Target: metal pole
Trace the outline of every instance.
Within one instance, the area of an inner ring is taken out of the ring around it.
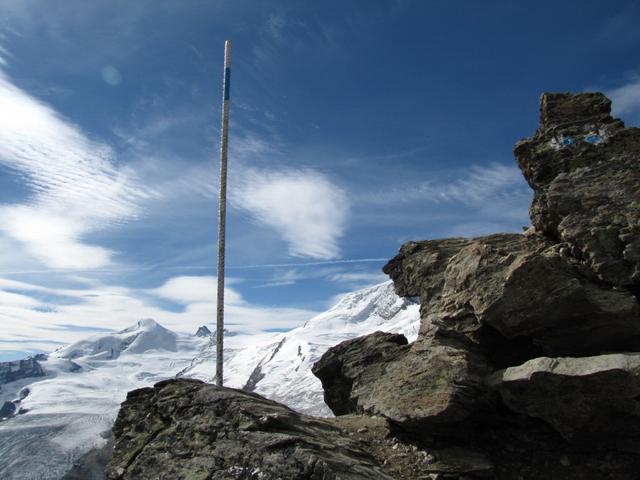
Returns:
[[[228,133],[230,90],[230,70],[231,40],[226,40],[225,45],[222,116],[220,159],[219,211],[218,222],[218,242],[217,265],[217,304],[216,339],[216,382],[217,386],[223,386],[223,345],[224,323],[224,291],[225,257],[226,211],[227,167]]]

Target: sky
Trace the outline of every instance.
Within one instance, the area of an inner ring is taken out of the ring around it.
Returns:
[[[640,1],[347,1],[226,1],[0,0],[0,361],[48,351],[95,333],[123,329],[142,318],[152,318],[174,331],[194,332],[198,326],[215,324],[217,200],[224,40],[233,40],[232,53],[226,295],[226,328],[244,334],[292,329],[330,306],[340,294],[387,280],[381,269],[405,241],[520,231],[529,224],[527,211],[532,195],[511,154],[515,142],[536,132],[540,94],[547,91],[603,91],[614,100],[614,113],[630,125],[640,125]]]

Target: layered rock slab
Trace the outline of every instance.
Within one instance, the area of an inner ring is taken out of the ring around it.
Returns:
[[[433,325],[463,333],[477,343],[491,343],[482,330],[488,325],[507,340],[528,338],[547,355],[595,354],[604,351],[625,351],[640,345],[640,308],[633,292],[606,285],[593,278],[589,270],[577,260],[567,254],[567,244],[556,244],[540,235],[497,234],[469,239],[439,240],[409,243],[383,268],[394,280],[397,292],[420,293],[423,330]],[[513,362],[529,360],[525,356]],[[487,345],[492,351],[495,345]],[[535,350],[528,352],[534,357]]]
[[[254,394],[207,384],[196,380],[179,379],[160,382],[153,387],[132,391],[123,404],[113,429],[115,449],[107,470],[107,478],[111,480],[140,479],[280,479],[295,480],[300,479],[389,480],[372,457],[330,423],[297,413],[282,405]]]
[[[640,435],[640,353],[628,353],[576,358],[536,358],[519,366],[507,368],[492,375],[490,382],[500,393],[505,404],[514,411],[544,420],[568,440],[602,440],[607,437],[636,437]]]

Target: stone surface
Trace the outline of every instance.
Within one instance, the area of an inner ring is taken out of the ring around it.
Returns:
[[[438,299],[442,287],[444,271],[451,257],[453,256],[470,243],[470,239],[462,238],[439,240],[429,240],[417,242],[408,242],[402,245],[400,252],[383,267],[383,272],[387,274],[392,278],[396,292],[399,296],[412,297],[419,296],[422,302],[434,301]],[[411,258],[412,262],[407,262],[406,258]]]
[[[402,292],[421,293],[421,309],[424,329],[433,324],[442,328],[463,333],[483,345],[483,327],[490,326],[507,340],[528,338],[546,354],[555,355],[591,354],[605,351],[626,351],[640,344],[640,308],[633,292],[605,285],[590,277],[590,272],[578,261],[565,254],[567,246],[555,243],[540,235],[500,234],[454,242],[458,251],[453,253],[450,240],[419,242],[412,242],[385,267]],[[442,253],[444,249],[449,255],[445,263]]]
[[[322,381],[327,403],[336,415],[359,412],[382,415],[403,428],[416,431],[428,426],[432,430],[449,429],[452,424],[458,425],[461,434],[472,425],[472,413],[483,410],[479,405],[491,403],[491,395],[484,383],[484,378],[491,371],[482,356],[476,353],[461,336],[435,328],[428,337],[406,348],[404,337],[380,332],[342,343],[328,350],[314,366],[312,371]]]
[[[536,358],[516,367],[511,367],[495,373],[490,381],[500,392],[505,404],[514,411],[545,420],[568,440],[576,438],[593,441],[605,437],[638,437],[640,433],[640,353],[614,354],[577,358]]]
[[[153,387],[130,392],[122,407],[113,429],[115,449],[107,470],[108,479],[242,479],[280,479],[284,480],[321,479],[389,479],[372,456],[361,449],[357,442],[344,435],[330,423],[297,413],[283,406],[254,394],[207,384],[199,381],[179,379],[161,382]]]
[[[375,389],[376,382],[383,376],[389,366],[406,351],[407,340],[403,335],[379,332],[375,333],[352,340],[347,340],[330,349],[314,364],[312,371],[321,381],[323,386],[325,403],[331,408],[334,414],[340,415],[362,410],[362,404],[369,396],[371,389]]]
[[[493,478],[494,466],[491,460],[479,450],[466,447],[421,443],[400,434],[392,429],[388,421],[381,416],[357,415],[350,414],[332,418],[330,422],[340,428],[342,432],[354,438],[382,464],[386,472],[394,478],[403,479],[456,478]]]
[[[567,242],[572,246],[571,254],[587,263],[600,279],[614,285],[638,288],[640,284],[640,150],[640,128],[625,128],[622,122],[610,116],[611,102],[600,93],[583,94],[544,94],[541,100],[540,125],[534,137],[519,142],[514,151],[518,163],[534,192],[534,199],[530,211],[533,224],[536,229],[557,240]]]

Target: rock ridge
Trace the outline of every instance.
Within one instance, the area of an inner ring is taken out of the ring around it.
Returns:
[[[406,242],[382,270],[391,277],[399,296],[420,296],[421,329],[417,341],[401,348],[389,346],[383,336],[374,335],[345,342],[330,349],[312,369],[324,384],[325,399],[336,415],[349,414],[379,415],[387,419],[392,427],[411,436],[415,442],[444,441],[458,447],[477,448],[495,465],[491,478],[511,479],[576,478],[633,478],[640,461],[640,393],[636,390],[640,375],[637,364],[640,353],[640,130],[610,116],[611,102],[601,93],[570,94],[564,93],[541,96],[540,125],[534,136],[517,142],[514,152],[517,162],[534,193],[530,214],[533,226],[523,234],[497,234],[480,237]],[[515,454],[505,459],[503,450],[528,451],[540,438],[554,449],[546,454],[557,463],[546,468],[534,463],[541,459]],[[367,345],[367,352],[386,352],[388,357],[367,355],[360,346]]]

